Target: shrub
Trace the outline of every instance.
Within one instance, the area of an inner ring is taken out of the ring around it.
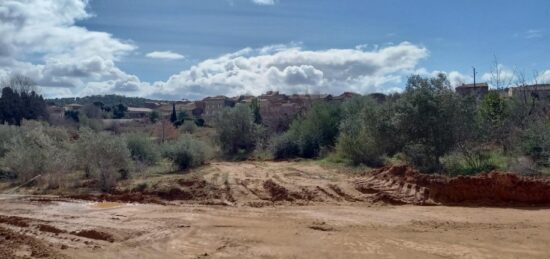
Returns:
[[[19,134],[15,135],[6,145],[6,152],[2,162],[3,166],[15,173],[20,181],[26,181],[40,174],[57,173],[64,173],[69,171],[73,164],[72,156],[70,152],[70,146],[68,134],[65,130],[57,128],[49,127],[41,123],[37,122],[24,121]]]
[[[362,164],[370,166],[378,166],[382,164],[382,157],[384,153],[384,144],[380,132],[383,118],[379,110],[379,105],[369,98],[357,98],[344,105],[344,118],[340,125],[340,134],[338,138],[336,147],[337,151],[343,158],[348,159],[355,165]]]
[[[185,120],[181,126],[181,130],[185,133],[193,134],[197,129],[197,126],[194,121],[189,120]]]
[[[91,130],[86,128],[80,131],[80,137],[77,143],[75,152],[80,165],[90,176],[95,177],[98,181],[98,187],[103,191],[107,192],[112,190],[115,186],[117,181],[121,176],[129,171],[130,161],[130,152],[127,147],[126,143],[123,138],[118,137],[102,133],[95,133]]]
[[[148,136],[141,134],[134,134],[126,136],[126,144],[130,152],[131,158],[135,161],[148,165],[155,165],[159,161],[160,157],[160,152],[156,145]]]
[[[498,169],[505,170],[509,167],[506,162],[509,158],[504,157],[501,153],[494,150],[491,150],[479,148],[474,148],[469,152],[453,152],[441,158],[441,162],[443,166],[444,171],[452,175],[471,175]]]
[[[322,148],[326,148],[330,149],[334,146],[338,132],[338,128],[340,121],[340,106],[333,104],[321,103],[317,103],[304,115],[294,120],[288,131],[281,136],[275,138],[272,142],[271,149],[273,153],[273,157],[277,159],[289,158],[298,156],[306,158],[312,158],[318,156]]]
[[[300,148],[294,137],[289,134],[284,134],[273,138],[270,147],[271,152],[274,159],[278,160],[292,158],[300,155]]]
[[[254,123],[253,114],[249,107],[244,105],[238,105],[233,108],[227,108],[222,111],[216,122],[216,128],[218,132],[218,140],[222,151],[225,156],[235,158],[236,154],[240,157],[246,157],[246,155],[252,152],[256,146],[258,129],[258,125]]]
[[[18,137],[18,128],[14,126],[4,125],[5,124],[0,124],[0,158],[1,158],[9,151],[9,147],[8,146],[11,141]]]
[[[550,118],[532,122],[529,126],[523,133],[521,137],[521,141],[520,145],[523,152],[523,154],[530,156],[538,165],[543,166],[550,166]]]
[[[162,151],[162,156],[172,161],[176,165],[179,170],[186,170],[192,168],[197,167],[206,163],[211,156],[211,151],[207,144],[188,135],[184,135],[180,140],[173,142],[165,144]]]

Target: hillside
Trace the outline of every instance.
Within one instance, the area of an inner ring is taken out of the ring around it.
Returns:
[[[135,97],[129,97],[118,95],[95,95],[91,96],[70,98],[62,98],[48,99],[47,102],[58,106],[62,106],[75,103],[83,105],[90,104],[97,102],[101,102],[107,106],[111,106],[116,105],[121,103],[127,106],[136,107],[144,107],[146,102],[161,102],[158,100],[154,100],[145,98]]]

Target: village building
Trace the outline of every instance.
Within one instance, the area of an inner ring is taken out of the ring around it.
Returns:
[[[67,111],[77,111],[79,110],[84,106],[80,104],[72,103],[74,104],[69,104],[64,106],[64,110]]]
[[[128,107],[128,109],[126,113],[126,116],[131,119],[136,119],[147,118],[153,111],[152,109],[148,108],[132,107]]]
[[[489,87],[487,83],[476,83],[472,84],[463,84],[455,88],[455,91],[459,94],[463,96],[473,95],[474,96],[479,100],[483,98],[488,92],[489,91]]]
[[[47,109],[50,119],[62,119],[64,118],[65,108],[63,107],[53,105],[49,105],[48,107],[47,105]]]
[[[521,98],[527,97],[529,98],[533,98],[537,100],[543,100],[550,101],[550,84],[537,84],[533,85],[529,85],[525,86],[508,88],[506,92],[508,97]]]

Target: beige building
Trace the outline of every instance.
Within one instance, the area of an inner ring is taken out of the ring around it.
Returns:
[[[550,84],[538,84],[534,85],[530,85],[522,87],[514,87],[510,88],[507,90],[507,94],[509,97],[520,98],[526,97],[530,98],[534,98],[538,100],[543,100],[550,101]]]
[[[135,119],[143,118],[147,118],[153,111],[152,109],[148,108],[130,107],[128,107],[128,109],[126,113],[128,118]]]
[[[476,84],[462,84],[462,85],[455,88],[456,92],[461,95],[465,96],[468,95],[473,95],[477,97],[478,99],[482,99],[488,92],[489,88],[487,83],[478,83]]]

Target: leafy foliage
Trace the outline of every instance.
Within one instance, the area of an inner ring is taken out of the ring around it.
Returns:
[[[180,140],[168,143],[163,146],[162,155],[164,157],[171,160],[175,164],[179,170],[185,170],[199,166],[204,164],[211,156],[212,151],[209,148],[207,144],[199,140],[195,139],[189,135],[184,135]]]
[[[237,154],[245,155],[253,151],[256,146],[258,134],[258,127],[261,127],[254,123],[253,114],[249,107],[244,105],[238,105],[234,108],[227,108],[222,111],[216,121],[216,126],[218,133],[218,140],[220,144],[222,152],[227,156],[233,156]]]
[[[155,143],[146,135],[142,134],[132,134],[126,136],[126,143],[128,148],[130,152],[131,158],[135,161],[148,165],[155,165],[160,159],[160,152],[157,147]]]

